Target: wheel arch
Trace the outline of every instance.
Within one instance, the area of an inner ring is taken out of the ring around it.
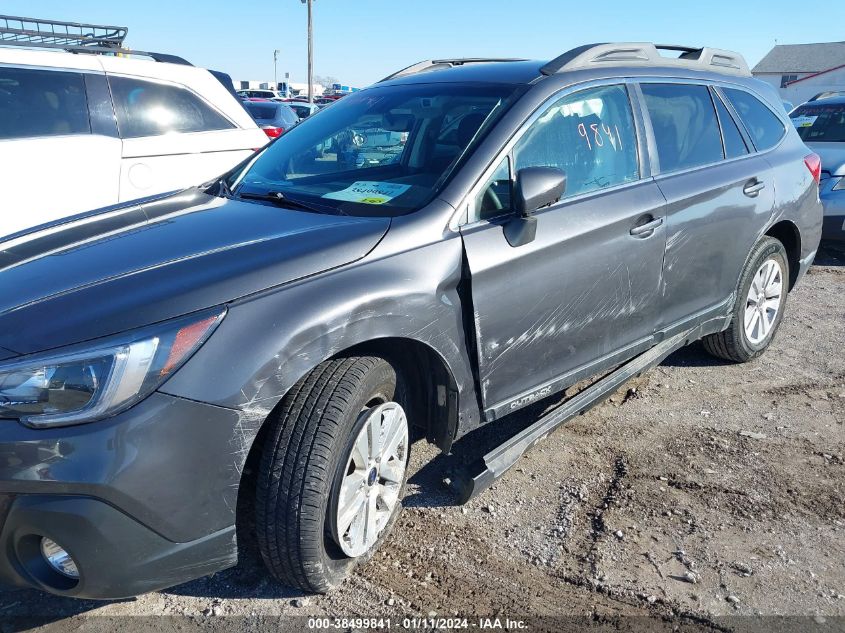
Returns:
[[[789,290],[791,291],[797,281],[799,272],[799,262],[801,254],[801,237],[800,232],[796,224],[789,220],[781,220],[773,225],[766,231],[765,235],[776,239],[781,242],[787,254],[787,258],[789,266]]]
[[[269,427],[268,420],[278,412],[286,396],[295,388],[297,384],[323,362],[341,357],[360,356],[377,356],[385,359],[410,383],[412,396],[421,413],[414,422],[422,429],[427,440],[445,452],[449,451],[457,433],[459,416],[458,405],[458,386],[452,371],[443,356],[431,346],[419,340],[398,336],[386,336],[353,344],[316,363],[301,375],[278,400],[266,416],[260,420],[248,449],[238,483],[238,498],[235,523],[243,530],[245,526],[242,518],[253,512],[255,488],[254,480]]]
[[[458,385],[445,359],[431,346],[416,339],[401,337],[382,337],[359,343],[340,352],[334,356],[378,356],[390,362],[401,376],[408,381],[414,406],[419,408],[420,413],[413,422],[424,431],[427,439],[445,452],[449,451],[457,433],[458,419]]]

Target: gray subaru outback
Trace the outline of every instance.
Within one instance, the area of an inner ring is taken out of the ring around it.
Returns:
[[[252,525],[268,571],[283,583],[318,593],[335,586],[386,539],[400,510],[411,442],[424,437],[448,453],[454,442],[480,426],[578,383],[586,387],[452,477],[458,502],[471,498],[495,481],[533,444],[678,348],[699,339],[719,358],[745,363],[765,352],[779,328],[788,294],[814,258],[820,236],[819,159],[804,146],[771,87],[753,79],[740,55],[715,49],[608,44],[579,47],[549,62],[476,59],[434,60],[409,67],[311,117],[222,178],[199,187],[102,209],[1,239],[0,256],[0,580],[78,598],[115,598],[160,589],[237,564],[237,529]],[[338,148],[357,148],[366,160],[346,160]]]

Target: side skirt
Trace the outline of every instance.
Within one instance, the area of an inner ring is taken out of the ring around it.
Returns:
[[[696,327],[668,338],[632,359],[578,394],[525,429],[510,438],[455,476],[452,485],[459,497],[459,503],[463,504],[474,498],[507,472],[523,454],[553,431],[575,417],[584,413],[608,397],[630,379],[657,365],[670,354],[702,336],[705,323]]]

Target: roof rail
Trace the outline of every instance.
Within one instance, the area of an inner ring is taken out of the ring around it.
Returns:
[[[443,67],[450,67],[459,66],[467,64],[480,63],[507,62],[527,61],[522,58],[455,58],[453,59],[444,59],[424,60],[393,73],[375,83],[378,83],[402,77]]]
[[[707,47],[692,47],[673,45],[658,45],[651,43],[597,43],[574,48],[545,64],[540,70],[543,75],[551,75],[562,71],[604,66],[661,66],[678,67],[746,76],[752,76],[747,64],[741,54],[725,50]],[[676,57],[660,55],[661,50],[675,51],[682,53]]]
[[[192,65],[179,56],[160,53],[132,50],[122,47],[128,31],[126,27],[89,24],[0,15],[0,46],[19,46],[23,47],[57,49],[77,53],[105,54],[126,56],[135,55],[149,57],[155,61],[184,65]]]

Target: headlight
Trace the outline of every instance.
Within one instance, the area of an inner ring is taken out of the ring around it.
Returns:
[[[61,354],[34,355],[28,358],[0,364],[0,418],[11,418],[33,427],[58,426],[88,422],[114,415],[147,396],[173,374],[207,338],[226,313],[219,310],[211,313],[180,319],[116,338],[112,337],[102,344]]]
[[[831,188],[831,190],[836,191],[845,190],[845,177],[839,177],[838,180],[835,185]]]

